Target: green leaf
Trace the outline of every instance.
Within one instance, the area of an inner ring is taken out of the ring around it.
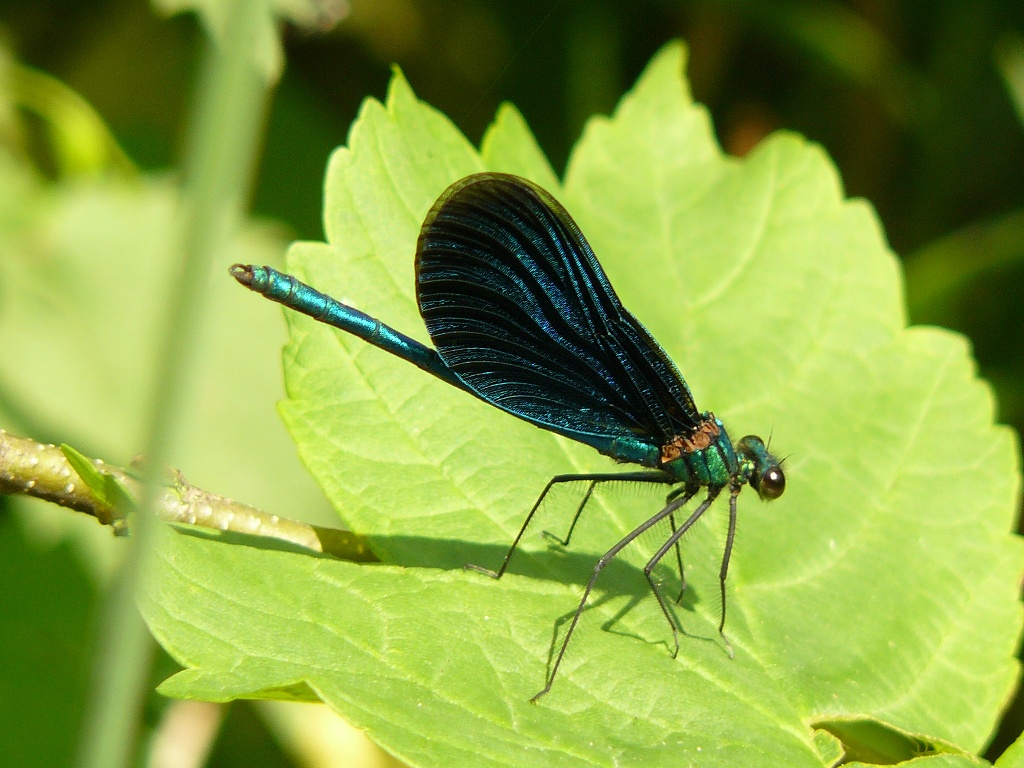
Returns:
[[[951,745],[937,740],[931,740],[886,725],[871,719],[845,717],[826,722],[814,723],[815,727],[833,734],[841,741],[845,758],[848,762],[872,765],[895,765],[921,756],[950,755],[971,758],[970,754],[964,754]]]
[[[1020,768],[1024,767],[1024,736],[1021,736],[1012,744],[1007,749],[997,760],[995,764],[996,768]]]
[[[109,473],[101,471],[96,464],[71,446],[63,443],[60,448],[68,462],[87,486],[102,504],[119,511],[122,516],[134,509],[134,502],[127,490]]]
[[[705,110],[693,104],[681,80],[682,48],[673,44],[660,53],[611,118],[590,121],[560,186],[518,112],[504,108],[478,154],[443,116],[418,101],[397,73],[384,105],[370,99],[327,170],[325,216],[328,243],[295,243],[288,264],[299,277],[425,342],[414,299],[413,256],[420,221],[438,195],[454,179],[486,168],[521,173],[542,182],[577,218],[622,298],[677,360],[702,408],[714,409],[736,437],[771,433],[773,450],[787,456],[788,493],[769,507],[748,491],[739,498],[740,527],[730,572],[728,630],[736,655],[730,660],[717,637],[717,577],[725,531],[725,504],[716,505],[684,543],[689,591],[677,614],[686,631],[677,660],[669,655],[670,634],[640,570],[668,531],[655,531],[607,567],[551,690],[536,706],[527,701],[543,685],[556,622],[572,612],[598,555],[663,503],[659,493],[601,489],[565,551],[538,535],[545,527],[562,536],[582,488],[552,495],[501,582],[460,570],[466,561],[496,567],[545,481],[556,473],[613,469],[609,459],[502,413],[345,334],[289,314],[291,340],[285,352],[288,398],[280,407],[306,464],[352,529],[366,535],[386,565],[364,566],[172,534],[146,610],[153,633],[188,669],[164,684],[169,694],[204,698],[318,696],[392,753],[413,765],[832,765],[840,753],[836,738],[808,724],[854,718],[974,752],[987,740],[1016,679],[1015,647],[1023,622],[1016,592],[1022,564],[1021,542],[1010,534],[1018,501],[1017,451],[1011,431],[993,425],[993,397],[976,375],[965,340],[939,329],[905,328],[898,266],[867,203],[845,200],[835,170],[820,149],[791,134],[775,134],[742,162],[720,154]],[[959,754],[918,758],[948,764],[977,764]],[[667,566],[657,574],[672,586],[678,579]]]
[[[662,647],[651,653],[636,653],[637,638],[599,631],[599,622],[589,622],[570,663],[591,678],[584,690],[566,680],[559,703],[532,705],[525,701],[542,680],[544,647],[550,636],[551,614],[537,608],[571,600],[571,589],[550,581],[516,578],[497,591],[490,579],[468,578],[463,572],[389,566],[362,567],[339,561],[238,545],[240,536],[165,533],[163,559],[145,606],[147,618],[161,644],[190,669],[162,684],[161,693],[218,701],[247,696],[290,700],[320,697],[409,765],[606,765],[617,759],[639,765],[677,764],[672,758],[688,752],[703,754],[709,765],[746,765],[750,750],[765,750],[785,766],[819,766],[810,734],[780,690],[764,691],[748,659],[724,666],[711,681],[699,663],[675,663]],[[664,679],[703,698],[676,693],[666,699]],[[254,615],[262,629],[253,634]]]

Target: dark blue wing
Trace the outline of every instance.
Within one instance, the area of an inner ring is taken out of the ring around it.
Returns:
[[[475,392],[495,406],[534,423],[588,443],[588,437],[641,439],[659,447],[676,435],[689,434],[701,420],[687,385],[660,345],[621,304],[590,247],[565,209],[547,192],[526,179],[502,174],[479,174],[465,178],[448,188],[429,212],[420,232],[416,263],[418,304],[432,340],[443,361]]]

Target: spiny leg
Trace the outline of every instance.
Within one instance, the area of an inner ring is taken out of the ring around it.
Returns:
[[[497,571],[473,564],[466,564],[463,568],[486,574],[496,579],[501,577],[506,570],[513,553],[516,549],[532,519],[553,486],[560,483],[587,481],[591,484],[574,517],[565,541],[566,546],[586,502],[590,499],[593,488],[597,483],[605,482],[626,481],[672,484],[673,480],[666,472],[634,472],[626,473],[562,474],[550,479],[530,510]]]
[[[730,642],[724,632],[726,613],[726,580],[735,536],[737,519],[737,499],[740,489],[737,485],[731,488],[729,510],[729,523],[727,537],[720,570],[721,615],[719,626],[719,632],[725,644],[730,658],[735,656]]]
[[[597,480],[591,480],[584,495],[575,512],[566,535],[564,539],[558,537],[547,530],[543,531],[544,535],[559,543],[562,547],[568,547],[572,534],[584,508],[589,501],[598,482]]]
[[[660,472],[648,472],[609,473],[596,475],[571,475],[561,476],[573,480],[580,480],[589,479],[589,483],[583,498],[577,508],[564,539],[560,538],[548,531],[543,531],[544,535],[557,542],[564,547],[568,546],[577,523],[584,509],[590,500],[596,487],[600,483],[625,482],[637,482],[667,484],[675,482],[672,477]]]
[[[680,580],[680,589],[675,602],[680,605],[686,589],[685,573],[681,557],[681,546],[678,539],[675,544],[675,550],[678,572]],[[674,514],[669,516],[669,521],[672,534],[676,532],[677,529]]]
[[[673,547],[678,547],[679,540],[707,510],[720,492],[721,488],[711,487],[708,491],[708,495],[679,528],[675,530],[669,538],[650,559],[644,568],[644,573],[655,596],[671,629],[674,643],[673,658],[677,656],[679,647],[678,636],[678,628],[666,602],[661,593],[653,576],[653,570],[668,551]],[[682,497],[677,507],[685,503],[694,495],[695,491],[689,491]]]
[[[680,604],[685,593],[686,589],[686,583],[684,567],[682,562],[681,553],[681,544],[677,539],[675,547],[677,566],[680,579],[680,590],[676,600],[676,604]],[[666,504],[670,503],[675,498],[682,494],[687,494],[691,498],[699,490],[699,486],[695,485],[685,485],[675,489],[666,496]],[[674,514],[669,516],[671,531],[674,534],[677,529]]]
[[[572,635],[577,625],[592,590],[600,573],[609,562],[621,551],[639,536],[656,525],[681,506],[691,497],[689,495],[671,502],[655,515],[630,532],[605,553],[596,563],[579,604],[573,616],[559,650],[546,681],[545,687],[531,698],[531,702],[535,702],[542,696],[549,692]]]

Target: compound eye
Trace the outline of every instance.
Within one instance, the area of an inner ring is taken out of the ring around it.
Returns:
[[[770,469],[761,477],[757,487],[758,493],[763,499],[772,500],[779,498],[783,493],[785,489],[785,477],[780,467],[776,466]]]

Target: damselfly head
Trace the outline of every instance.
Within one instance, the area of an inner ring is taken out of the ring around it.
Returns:
[[[736,446],[741,458],[749,462],[750,472],[747,481],[758,493],[763,500],[773,500],[779,498],[785,490],[785,476],[781,468],[781,462],[770,453],[761,438],[754,435],[748,435],[741,439]]]

